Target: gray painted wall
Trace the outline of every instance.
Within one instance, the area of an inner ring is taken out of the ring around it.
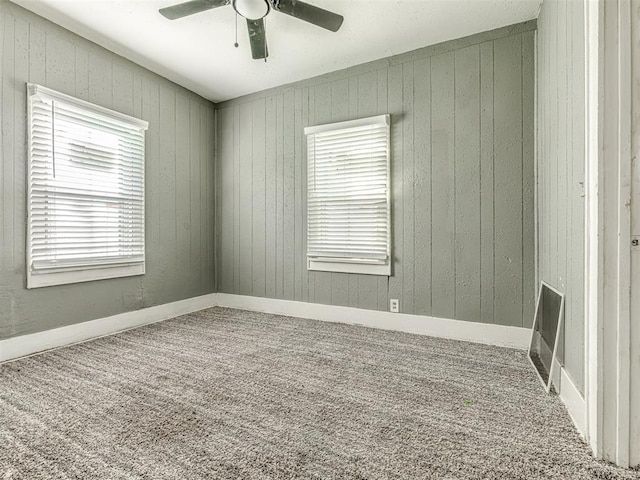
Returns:
[[[538,95],[538,204],[539,228],[538,235],[539,277],[566,294],[564,334],[561,340],[561,352],[567,372],[579,389],[584,391],[584,190],[585,138],[584,3],[568,0],[544,0],[538,21],[537,75]]]
[[[533,316],[535,283],[534,248],[534,22],[527,23],[452,41],[222,103],[217,106],[218,285],[221,292],[386,310],[389,298],[399,298],[401,312],[507,325],[530,326]],[[389,277],[307,271],[305,262],[306,162],[303,127],[385,113],[392,114],[392,239],[394,275]]]
[[[5,0],[0,0],[1,107],[2,137],[0,152],[0,237],[2,244],[0,256],[0,339],[40,331],[208,293],[214,291],[214,265],[213,256],[214,234],[214,104],[162,78]],[[146,275],[26,291],[25,256],[26,206],[26,81],[33,82],[151,122],[146,141]]]

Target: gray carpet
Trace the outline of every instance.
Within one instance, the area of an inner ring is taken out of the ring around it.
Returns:
[[[640,479],[639,471],[626,471],[592,460],[558,398],[545,395],[523,352],[366,328],[216,308],[2,365],[0,369],[0,479],[200,479],[415,479]]]

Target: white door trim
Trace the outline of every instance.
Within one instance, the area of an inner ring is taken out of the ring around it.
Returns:
[[[600,286],[600,272],[602,268],[602,249],[597,240],[602,233],[602,215],[601,200],[598,193],[601,177],[600,161],[601,157],[602,135],[600,106],[602,102],[602,70],[600,66],[602,55],[602,46],[600,39],[602,30],[603,8],[602,3],[597,0],[587,0],[585,4],[585,121],[586,125],[585,146],[585,278],[585,369],[586,425],[587,439],[596,457],[601,457],[602,434],[600,418],[602,417],[602,392],[599,387],[602,383],[602,337],[599,333],[602,316],[602,290]]]
[[[585,281],[585,369],[587,436],[595,456],[628,468],[631,448],[640,448],[630,444],[631,378],[630,374],[631,358],[631,303],[631,92],[631,0],[613,0],[606,2],[587,0],[585,12],[586,56],[586,117],[587,127],[586,144]]]

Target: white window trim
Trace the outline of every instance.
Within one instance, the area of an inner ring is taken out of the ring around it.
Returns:
[[[362,274],[388,276],[391,276],[391,268],[390,261],[384,264],[370,264],[352,263],[344,261],[340,262],[323,261],[308,259],[307,262],[307,269],[311,271],[319,271],[339,273],[345,273]]]
[[[32,160],[30,133],[28,133],[27,200],[27,234],[26,239],[27,285],[28,289],[114,278],[120,278],[145,274],[146,257],[143,253],[143,259],[141,263],[110,265],[97,265],[89,267],[74,269],[53,270],[49,272],[33,273],[32,264],[30,241],[32,235],[30,217],[30,201],[32,194],[31,184]],[[128,126],[134,126],[146,131],[150,127],[148,122],[56,91],[39,85],[27,82],[27,124],[30,132],[32,121],[32,114],[30,106],[30,97],[40,94],[84,109],[90,110],[98,114],[107,116]],[[142,185],[142,212],[146,211],[145,181]],[[145,142],[143,142],[143,169],[146,162]]]
[[[388,146],[386,159],[387,167],[387,258],[386,263],[370,263],[356,262],[350,259],[335,259],[335,261],[328,259],[307,258],[307,269],[311,271],[319,271],[341,273],[363,274],[383,276],[391,276],[391,263],[392,265],[391,246],[391,170],[390,159],[391,153],[390,130],[391,116],[387,114],[353,120],[320,125],[304,127],[305,140],[309,134],[320,133],[333,130],[346,129],[369,125],[377,123],[385,125],[389,128],[387,135],[387,142]]]
[[[147,121],[130,116],[74,97],[33,83],[27,83],[27,92],[29,96],[40,94],[71,104],[78,107],[88,109],[100,114],[105,115],[122,122],[126,125],[133,125],[147,131],[150,125]],[[31,115],[29,111],[29,116]]]
[[[63,272],[32,274],[31,269],[28,269],[28,289],[51,286],[85,282],[99,280],[114,278],[120,278],[145,274],[145,263],[141,264],[129,265],[124,266],[120,265],[114,267],[102,266],[95,266],[90,269],[76,270]]]

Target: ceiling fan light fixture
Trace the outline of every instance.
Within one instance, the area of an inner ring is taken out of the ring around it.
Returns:
[[[249,20],[258,20],[265,17],[269,12],[270,6],[268,0],[233,0],[232,5],[235,11],[243,17]]]

